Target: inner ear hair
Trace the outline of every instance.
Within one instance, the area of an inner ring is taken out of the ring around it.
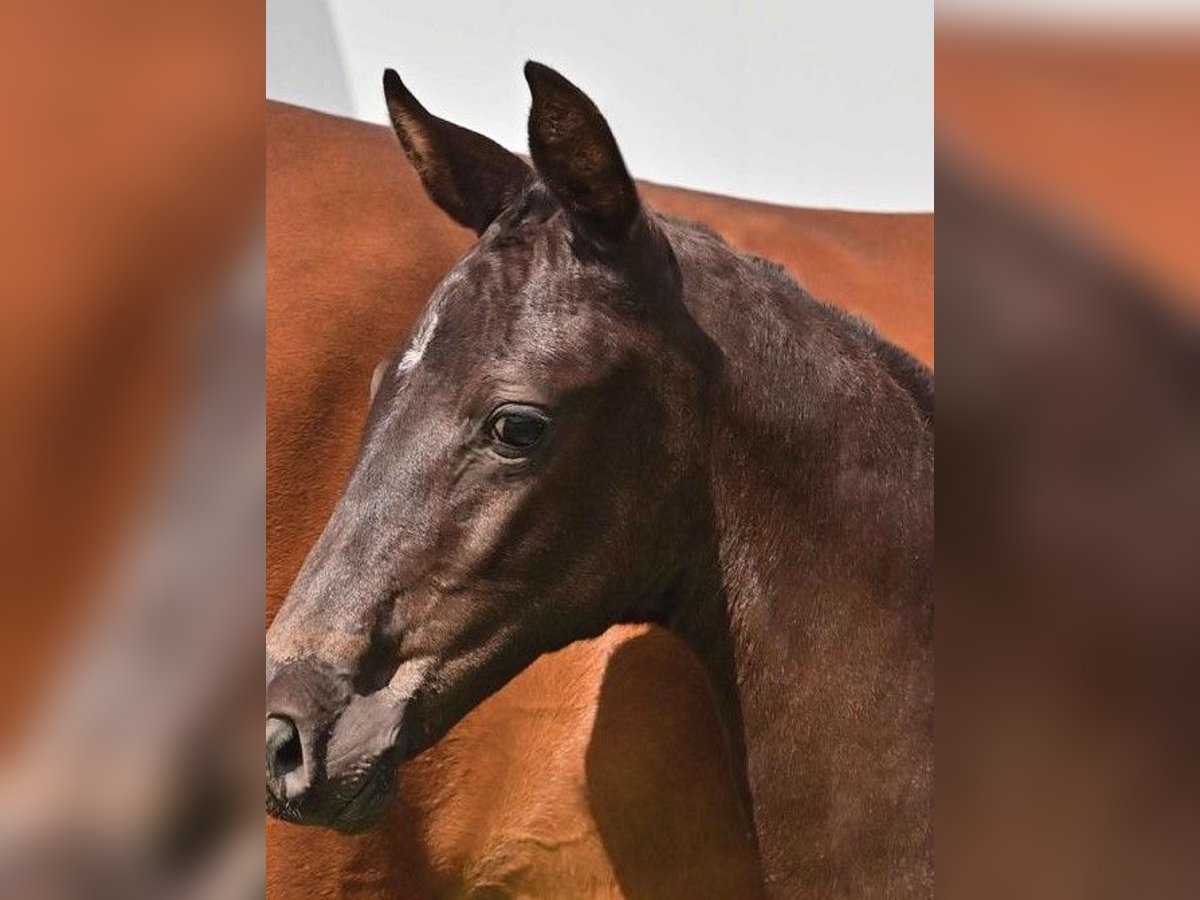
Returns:
[[[530,60],[523,70],[531,91],[532,103],[528,127],[531,157],[539,174],[571,217],[577,228],[596,240],[616,243],[630,237],[641,208],[635,185],[627,170],[612,132],[600,111],[587,95],[552,68]]]
[[[514,201],[533,179],[531,170],[519,157],[482,135],[434,116],[414,97],[394,70],[386,69],[382,83],[390,118],[401,144],[431,199],[457,222],[482,234],[501,212]]]

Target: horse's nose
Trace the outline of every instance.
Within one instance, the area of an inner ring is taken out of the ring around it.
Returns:
[[[268,715],[266,722],[266,775],[268,787],[276,798],[283,801],[296,800],[307,788],[310,782],[306,772],[306,761],[300,732],[295,722],[290,717],[282,715]]]
[[[266,771],[267,789],[276,800],[293,804],[313,789],[319,767],[316,756],[324,734],[351,697],[347,679],[340,677],[327,665],[308,660],[280,666],[268,664],[268,682],[266,686]]]

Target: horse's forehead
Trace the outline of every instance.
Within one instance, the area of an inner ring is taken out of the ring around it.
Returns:
[[[404,375],[419,367],[466,376],[468,370],[481,364],[495,367],[503,360],[541,366],[586,352],[590,362],[599,364],[604,354],[598,353],[597,332],[604,334],[606,346],[619,334],[620,306],[607,300],[626,291],[619,271],[583,261],[575,257],[569,232],[550,222],[490,233],[470,250],[435,290],[398,363],[397,374]]]
[[[582,301],[595,297],[603,287],[601,273],[591,272],[574,258],[568,239],[551,228],[540,228],[515,237],[504,234],[478,244],[445,279],[433,296],[429,309],[444,324],[495,322],[497,318],[514,319],[533,314],[553,319],[555,312],[569,307],[577,314]]]
[[[525,236],[519,241],[506,238],[502,235],[481,241],[475,245],[450,273],[436,292],[450,302],[465,295],[474,301],[485,300],[499,302],[518,297],[523,286],[533,277],[551,273],[551,258],[555,256],[549,240],[543,236]]]

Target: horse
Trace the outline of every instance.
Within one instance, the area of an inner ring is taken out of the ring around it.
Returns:
[[[709,675],[736,772],[744,830],[758,849],[767,892],[883,890],[926,893],[930,887],[931,665],[932,379],[925,367],[858,321],[810,298],[776,267],[737,254],[712,233],[644,209],[606,122],[587,96],[551,69],[530,63],[530,143],[535,170],[484,137],[431,116],[390,70],[384,87],[396,132],[434,202],[481,239],[436,290],[411,341],[378,370],[362,449],[345,491],[268,633],[267,809],[281,817],[351,830],[369,826],[383,813],[394,764],[434,745],[460,718],[542,655],[625,622],[653,622],[673,630],[692,646]]]
[[[397,898],[464,895],[489,889],[506,896],[749,896],[757,877],[756,863],[738,829],[732,785],[703,674],[686,649],[665,633],[628,626],[542,659],[460,723],[449,738],[400,769],[395,801],[382,827],[355,836],[267,821],[267,894],[274,898],[346,895]],[[381,356],[409,333],[432,290],[470,244],[469,232],[440,214],[407,164],[394,165],[397,142],[392,130],[272,102],[267,105],[267,621],[271,622],[309,547],[321,531],[354,458],[372,371]],[[912,244],[929,251],[932,233],[930,217],[876,217],[770,208],[651,186],[664,202],[726,222],[760,245],[788,233],[787,251],[866,304],[881,280],[911,260],[914,272],[927,270],[928,254],[905,252]],[[644,678],[660,684],[654,696],[636,689]],[[899,306],[919,308],[922,295],[915,293]],[[682,823],[668,832],[662,821]]]
[[[267,821],[268,896],[275,898],[346,895],[394,898],[462,895],[488,888],[516,896],[752,897],[758,869],[730,826],[731,806],[706,686],[689,652],[662,630],[623,626],[543,658],[468,716],[437,746],[401,767],[394,805],[382,827],[358,836]],[[269,623],[333,506],[353,461],[373,367],[384,350],[406,338],[432,289],[470,244],[470,232],[447,219],[426,197],[411,167],[392,165],[397,140],[390,129],[274,102],[267,102],[267,370],[267,610]],[[639,191],[660,209],[709,223],[740,247],[782,261],[822,295],[870,316],[879,329],[932,360],[932,215],[870,214],[773,206],[643,183]],[[648,680],[661,687],[650,695],[639,687]]]

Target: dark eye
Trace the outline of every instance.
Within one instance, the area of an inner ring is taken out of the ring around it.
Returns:
[[[487,429],[488,436],[497,447],[511,455],[526,453],[534,448],[542,439],[549,425],[548,417],[543,411],[535,407],[513,404],[506,404],[495,411],[489,419]]]

